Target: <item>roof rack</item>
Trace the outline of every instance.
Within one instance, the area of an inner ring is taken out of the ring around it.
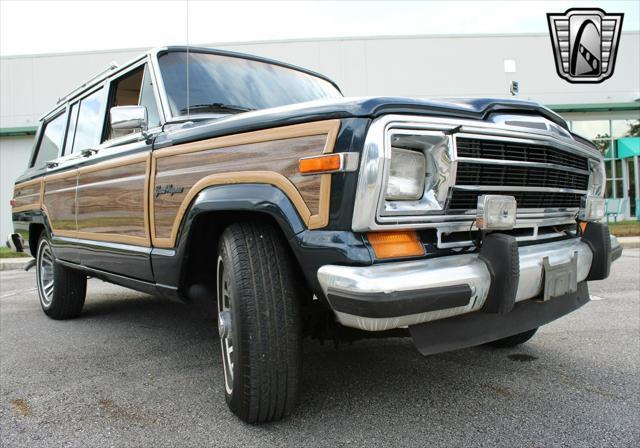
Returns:
[[[107,68],[100,72],[95,75],[81,85],[62,97],[58,98],[56,105],[58,105],[63,102],[70,97],[71,97],[76,93],[82,90],[94,81],[107,73],[112,71],[118,67],[118,65],[114,60]]]

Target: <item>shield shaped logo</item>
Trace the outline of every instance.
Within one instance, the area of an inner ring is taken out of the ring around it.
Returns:
[[[564,14],[554,13],[547,14],[548,22],[558,75],[571,83],[599,83],[611,77],[614,70],[621,28],[624,14],[607,14],[602,9],[580,8],[568,9]]]

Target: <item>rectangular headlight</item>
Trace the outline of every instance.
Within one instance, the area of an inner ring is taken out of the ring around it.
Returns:
[[[420,152],[396,148],[392,148],[389,175],[385,195],[385,199],[390,200],[417,200],[421,198],[424,192],[426,162],[424,155]]]

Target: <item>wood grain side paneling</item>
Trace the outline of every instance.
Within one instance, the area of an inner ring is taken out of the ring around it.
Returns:
[[[76,230],[76,197],[77,171],[76,169],[63,173],[45,177],[43,181],[44,186],[43,199],[43,208],[47,215],[54,234],[63,235],[68,235]]]
[[[298,158],[321,153],[327,135],[315,136],[227,147],[158,159],[156,166],[156,185],[171,185],[178,186],[187,192],[201,179],[212,174],[253,171],[271,171],[283,175],[298,189],[312,214],[318,213],[320,180],[319,176],[302,176],[297,173]],[[170,238],[177,212],[186,194],[165,194],[154,199],[154,215],[156,237]]]
[[[42,182],[42,178],[17,184],[14,188],[14,193],[13,197],[14,203],[12,207],[12,212],[19,212],[29,210],[36,210],[40,209]]]
[[[77,203],[77,237],[97,240],[150,246],[148,223],[148,208],[147,203],[150,156],[147,154],[100,164],[79,169],[78,174]]]
[[[309,228],[320,228],[328,224],[328,213],[331,175],[301,176],[298,171],[298,160],[303,157],[332,152],[339,127],[339,120],[330,120],[210,139],[160,150],[153,152],[152,167],[153,178],[151,185],[151,234],[154,247],[173,247],[182,218],[188,206],[198,192],[210,185],[241,183],[269,183],[283,190],[290,199]],[[183,190],[172,194],[154,195],[156,186],[162,190],[168,186]]]

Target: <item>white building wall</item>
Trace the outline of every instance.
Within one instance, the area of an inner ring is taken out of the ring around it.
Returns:
[[[599,85],[567,83],[557,75],[549,36],[545,34],[517,35],[381,37],[214,44],[205,46],[254,54],[288,62],[326,74],[338,83],[346,96],[371,96],[447,97],[456,96],[479,97],[508,97],[510,80],[517,80],[520,85],[520,98],[534,100],[546,104],[573,104],[630,102],[640,98],[640,32],[622,33],[614,76]],[[0,128],[35,126],[40,116],[54,106],[57,99],[74,89],[114,61],[122,64],[147,50],[142,48],[110,51],[8,57],[0,59]],[[31,137],[0,137],[2,148],[2,207],[0,211],[1,237],[7,232],[8,196],[15,178],[26,164],[31,144]],[[503,62],[508,59],[516,62],[516,73],[505,73]]]
[[[8,137],[0,138],[0,240],[0,244],[4,245],[7,235],[13,231],[11,219],[11,207],[9,202],[13,194],[13,184],[16,177],[23,172],[28,162],[32,147],[33,142],[33,138],[29,136],[22,136],[18,137]]]
[[[207,46],[265,56],[299,65],[326,74],[337,82],[347,96],[383,95],[421,97],[480,96],[509,97],[509,82],[514,79],[520,82],[520,97],[548,104],[618,102],[630,102],[640,97],[640,32],[622,33],[615,72],[612,78],[598,85],[569,83],[557,76],[549,36],[545,34],[486,36],[433,36],[338,39],[220,44],[211,44]],[[58,97],[67,93],[115,61],[121,64],[142,53],[145,49],[8,57],[0,59],[0,127],[7,127],[35,125],[39,117],[54,105]],[[504,59],[516,61],[516,73],[504,73]]]

